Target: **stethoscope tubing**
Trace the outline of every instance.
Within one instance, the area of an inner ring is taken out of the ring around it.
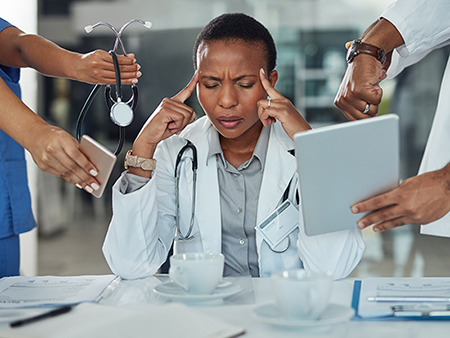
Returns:
[[[196,193],[197,171],[198,165],[197,150],[194,144],[188,140],[187,141],[186,145],[182,147],[178,153],[175,165],[175,170],[174,174],[176,183],[175,195],[176,201],[176,220],[177,240],[190,240],[194,238],[192,234],[194,224],[196,201]],[[188,159],[190,159],[192,163],[193,179],[193,188],[191,208],[191,217],[188,230],[184,236],[181,230],[179,219],[179,203],[180,199],[179,195],[180,191],[179,186],[180,175],[182,163]],[[184,153],[191,148],[192,154],[192,158],[183,157]]]
[[[176,187],[175,189],[176,211],[176,232],[177,230],[176,238],[177,240],[186,241],[191,240],[195,237],[192,234],[194,224],[196,200],[196,191],[197,173],[198,163],[197,150],[194,144],[190,141],[186,139],[186,144],[181,148],[177,155],[174,174]],[[192,161],[193,181],[193,189],[191,209],[191,217],[188,230],[185,235],[183,235],[180,227],[179,216],[179,209],[180,193],[179,182],[182,163],[189,159]],[[286,247],[280,250],[276,250],[267,244],[274,253],[285,253],[291,246],[291,240],[288,234],[287,238],[288,240]],[[290,188],[292,184],[292,179],[283,195],[282,202],[288,199]],[[183,157],[184,153],[190,149],[191,149],[193,158]]]

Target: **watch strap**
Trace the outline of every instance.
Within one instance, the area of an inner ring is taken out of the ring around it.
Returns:
[[[351,63],[356,56],[360,54],[366,54],[375,57],[383,66],[386,59],[385,51],[379,47],[369,44],[365,43],[358,39],[353,41],[348,51],[347,56],[347,63]]]
[[[126,170],[130,167],[139,168],[143,170],[149,171],[157,169],[156,168],[156,160],[154,159],[149,159],[140,157],[133,155],[132,154],[132,150],[129,150],[126,155],[125,157],[125,161],[124,165]]]

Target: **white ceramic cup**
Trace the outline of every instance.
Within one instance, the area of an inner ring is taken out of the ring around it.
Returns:
[[[173,282],[177,284],[187,292],[191,294],[212,294],[222,278],[224,265],[224,256],[219,253],[185,253],[181,254],[177,254],[170,257],[170,264],[169,275]]]
[[[280,313],[284,318],[296,320],[318,319],[328,307],[332,284],[332,277],[331,273],[321,272],[308,272],[303,269],[296,269],[277,272],[271,275],[272,286],[275,299],[275,303]]]

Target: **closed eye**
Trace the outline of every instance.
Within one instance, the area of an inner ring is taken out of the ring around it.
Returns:
[[[250,88],[254,86],[254,83],[237,83],[238,86],[245,88]]]
[[[218,86],[218,84],[216,83],[204,83],[203,85],[207,88],[214,88]]]

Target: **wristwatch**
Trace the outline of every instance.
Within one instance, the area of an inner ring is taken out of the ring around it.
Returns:
[[[361,42],[361,40],[357,39],[359,40],[354,40],[348,50],[346,60],[349,65],[357,55],[362,54],[366,54],[375,57],[383,66],[386,59],[385,51],[382,49],[373,45]]]
[[[136,156],[132,155],[132,150],[128,150],[125,157],[124,167],[127,169],[130,167],[139,168],[143,170],[149,171],[157,169],[156,168],[156,161],[155,159],[151,159],[143,158]]]

